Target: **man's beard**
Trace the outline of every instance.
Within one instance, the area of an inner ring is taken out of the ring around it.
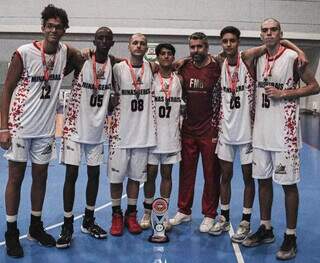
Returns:
[[[199,63],[201,63],[205,60],[206,56],[205,54],[196,54],[192,56],[194,62]]]

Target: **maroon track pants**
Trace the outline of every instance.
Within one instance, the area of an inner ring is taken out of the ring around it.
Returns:
[[[220,172],[220,168],[218,159],[215,153],[216,143],[212,143],[212,138],[186,137],[182,137],[182,160],[180,165],[179,186],[178,207],[180,212],[189,215],[191,214],[191,210],[193,203],[196,174],[199,155],[201,153],[203,167],[204,181],[204,185],[202,197],[202,214],[207,217],[214,218],[217,214],[217,210],[219,202]]]

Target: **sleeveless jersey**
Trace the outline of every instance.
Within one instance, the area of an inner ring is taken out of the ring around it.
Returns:
[[[297,56],[295,52],[289,49],[286,49],[275,59],[271,73],[268,79],[264,79],[264,74],[266,62],[266,56],[261,56],[257,62],[257,79],[256,102],[256,107],[255,120],[253,134],[253,146],[264,150],[275,151],[297,151],[300,146],[299,107],[299,99],[282,99],[276,100],[270,99],[266,96],[264,86],[272,86],[280,90],[287,89],[297,89],[297,80],[295,67],[295,63]]]
[[[64,74],[64,70],[67,59],[67,46],[59,42],[59,47],[55,55],[51,55],[45,54],[47,64],[51,69],[47,88],[44,84],[44,68],[42,61],[41,51],[35,42],[22,46],[17,49],[17,53],[20,57],[23,65],[23,71],[15,89],[13,93],[10,105],[9,118],[8,125],[12,136],[23,138],[35,138],[50,137],[54,135],[55,131],[55,118],[59,92]],[[54,59],[54,64],[52,63]]]
[[[220,87],[218,87],[217,83],[220,77],[220,68],[217,62],[212,60],[209,64],[201,68],[195,66],[192,61],[190,61],[184,65],[179,74],[183,77],[183,97],[186,104],[186,116],[183,121],[182,130],[183,136],[196,137],[203,137],[216,138],[218,134],[219,117],[221,94]]]
[[[153,88],[155,92],[156,111],[157,133],[157,145],[152,151],[152,153],[172,153],[176,152],[181,151],[180,124],[180,105],[183,104],[182,97],[182,89],[179,78],[176,74],[172,73],[173,75],[169,103],[166,103],[166,97],[162,88],[159,73],[154,76]],[[169,86],[169,78],[163,78],[165,88]]]
[[[112,113],[110,132],[110,147],[131,148],[142,148],[156,146],[156,129],[155,110],[154,93],[152,89],[152,80],[153,76],[149,62],[144,61],[144,73],[141,80],[139,76],[136,82],[140,83],[139,87],[140,87],[139,95],[136,95],[135,89],[129,67],[125,60],[123,62],[116,64],[113,68],[116,90],[120,95],[120,99],[119,103]],[[142,68],[138,68],[136,73],[140,74]]]
[[[232,144],[236,145],[250,143],[252,140],[252,132],[254,111],[253,107],[254,95],[254,82],[241,58],[237,76],[238,80],[235,94],[232,93],[231,86],[227,71],[227,60],[224,61],[221,72],[221,80],[222,98],[220,111],[220,120],[219,139],[226,144]],[[231,75],[233,76],[236,66],[229,66]]]
[[[106,140],[107,128],[107,124],[106,120],[108,109],[110,94],[112,86],[112,67],[109,57],[104,72],[102,72],[103,64],[99,63],[96,63],[97,77],[100,82],[98,90],[95,91],[92,59],[86,61],[77,79],[73,81],[73,86],[68,103],[64,128],[64,137],[77,142],[89,144],[98,144],[103,142]]]

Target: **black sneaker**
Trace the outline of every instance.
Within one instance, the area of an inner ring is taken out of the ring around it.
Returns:
[[[38,221],[40,222],[32,223],[29,227],[29,232],[27,238],[30,240],[34,241],[38,241],[39,243],[40,244],[47,247],[52,247],[56,245],[56,242],[54,238],[49,234],[45,232],[42,221]]]
[[[72,238],[73,230],[73,225],[72,223],[70,224],[63,224],[62,227],[61,232],[57,241],[56,242],[56,247],[59,248],[66,248],[70,247]]]
[[[296,255],[297,251],[296,236],[294,235],[287,235],[285,232],[284,236],[284,240],[279,251],[276,254],[276,258],[282,260],[288,260],[294,258]]]
[[[250,236],[245,239],[242,243],[245,247],[254,247],[263,244],[270,243],[274,242],[275,238],[273,233],[273,229],[271,226],[271,229],[267,230],[265,226],[266,225],[260,225],[260,226],[256,232]]]
[[[107,232],[101,228],[98,224],[95,223],[95,219],[94,217],[90,218],[84,217],[83,220],[83,222],[81,226],[81,231],[86,234],[90,234],[92,236],[97,239],[105,239],[107,236]]]
[[[11,257],[18,258],[23,257],[24,255],[23,249],[20,244],[19,239],[19,230],[14,230],[16,231],[7,231],[5,234],[5,240],[7,255]]]

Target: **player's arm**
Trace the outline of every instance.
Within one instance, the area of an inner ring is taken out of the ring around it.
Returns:
[[[284,39],[280,41],[281,45],[285,46],[286,47],[295,51],[298,55],[298,68],[303,69],[309,62],[303,50],[302,50],[292,42],[286,39]]]
[[[119,73],[117,65],[116,64],[113,68],[112,81],[112,87],[111,91],[110,96],[108,107],[108,111],[110,114],[119,103],[120,96],[119,79],[118,80]]]
[[[178,71],[180,69],[187,63],[191,60],[192,60],[191,56],[186,57],[182,58],[181,58],[173,62],[173,66],[172,64],[174,70]]]
[[[259,57],[266,53],[266,47],[265,45],[261,45],[263,46],[254,47],[241,52],[241,57],[243,61],[247,66],[251,67],[254,63],[255,60]]]
[[[85,60],[84,59],[81,54],[80,50],[70,46],[68,46],[67,61],[67,62],[64,73],[65,76],[72,72],[73,71],[75,71],[75,75],[78,75],[80,72],[83,66]]]
[[[8,149],[11,144],[11,136],[8,128],[8,124],[9,110],[11,99],[14,89],[15,89],[20,78],[23,70],[23,66],[21,58],[18,52],[15,52],[12,58],[6,77],[3,88],[2,96],[1,109],[1,119],[0,142],[0,146],[4,149]]]
[[[306,86],[297,89],[287,90],[279,90],[275,88],[270,86],[265,88],[266,92],[266,93],[269,97],[277,100],[282,99],[293,99],[317,94],[320,92],[320,88],[318,83],[315,78],[314,75],[307,65],[301,75],[300,73],[300,77],[306,85]]]

